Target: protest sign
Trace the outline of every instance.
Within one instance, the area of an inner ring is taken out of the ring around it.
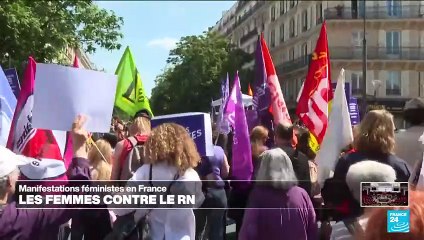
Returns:
[[[117,82],[117,76],[104,73],[80,68],[68,67],[52,64],[37,64],[35,82],[33,116],[33,127],[38,128],[56,130],[69,131],[75,118],[79,114],[83,114],[88,118],[85,127],[89,132],[109,132],[112,115]]]
[[[7,141],[9,133],[11,127],[11,123],[17,102],[16,98],[13,93],[11,88],[6,81],[8,81],[0,66],[0,146],[6,146]]]
[[[213,152],[212,131],[210,115],[205,113],[183,113],[181,114],[176,114],[154,117],[151,122],[153,127],[157,126],[164,123],[175,123],[181,125],[186,128],[187,131],[196,144],[198,152],[202,156],[213,156]]]
[[[360,123],[360,121],[359,108],[357,103],[357,99],[353,97],[352,96],[349,100],[349,110],[351,122],[352,125],[356,125]]]
[[[16,98],[18,98],[21,89],[20,85],[19,80],[16,69],[15,68],[11,68],[9,69],[5,69],[4,72],[11,88]]]

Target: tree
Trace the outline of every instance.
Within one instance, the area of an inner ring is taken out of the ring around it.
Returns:
[[[252,60],[252,56],[235,47],[225,38],[212,31],[202,33],[202,35],[182,37],[177,44],[175,49],[171,50],[167,62],[171,67],[165,69],[163,73],[157,77],[155,81],[156,85],[152,90],[151,105],[155,115],[197,111],[208,112],[210,109],[211,99],[219,99],[221,81],[225,78],[227,71],[230,75],[232,81],[238,69],[242,84],[242,88],[247,90],[247,83],[253,75],[250,71],[240,69],[243,65]]]
[[[33,56],[38,62],[50,62],[67,63],[64,54],[66,47],[71,47],[75,48],[80,47],[87,53],[94,53],[98,47],[104,48],[110,50],[119,49],[121,46],[118,42],[123,35],[120,31],[123,19],[117,16],[111,11],[99,8],[95,3],[89,0],[67,0],[45,1],[21,0],[2,0],[0,3],[0,64],[7,66],[11,60],[11,65],[21,70],[29,55]]]

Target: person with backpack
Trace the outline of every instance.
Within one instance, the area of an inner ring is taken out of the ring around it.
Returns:
[[[310,174],[308,157],[300,151],[292,146],[292,141],[294,133],[294,129],[293,125],[283,124],[279,123],[275,130],[275,143],[277,147],[282,149],[289,157],[292,162],[293,168],[296,174],[296,176],[299,182],[299,187],[303,188],[307,192],[310,197],[311,195],[311,181]]]
[[[119,142],[116,146],[114,153],[114,160],[112,165],[112,169],[111,180],[129,180],[137,170],[142,164],[144,156],[144,145],[148,138],[150,134],[151,130],[151,119],[149,115],[143,111],[136,114],[133,121],[129,127],[129,137]]]
[[[164,123],[153,129],[149,138],[146,143],[145,148],[146,157],[144,159],[144,163],[135,173],[131,179],[127,184],[139,184],[135,181],[148,181],[150,186],[157,186],[164,183],[168,185],[166,194],[176,194],[184,192],[184,194],[195,195],[196,204],[191,208],[197,208],[203,203],[204,197],[199,176],[194,169],[200,161],[200,156],[193,140],[184,127],[173,123]],[[112,209],[118,216],[112,232],[106,239],[126,239],[138,239],[195,240],[195,217],[192,209],[188,208],[163,209],[145,208],[147,206],[136,206],[136,210],[130,209]]]
[[[209,240],[223,240],[225,235],[225,225],[226,217],[227,199],[224,179],[228,176],[230,168],[226,155],[222,147],[218,146],[214,146],[213,150],[214,154],[213,156],[202,157],[201,163],[196,169],[202,180],[205,180],[202,185],[205,196],[205,200],[200,209],[195,210],[196,224],[196,240],[208,239]],[[219,134],[213,127],[213,142],[215,142]],[[204,208],[217,208],[215,209],[202,209]]]
[[[20,173],[20,168],[38,160],[15,154],[0,145],[0,239],[38,240],[53,239],[58,239],[59,227],[81,211],[75,208],[57,209],[26,209],[18,208],[14,199],[15,189],[15,185]],[[67,172],[69,180],[91,180],[90,174],[86,142],[88,138],[88,132],[82,127],[85,121],[85,117],[78,117],[73,124],[72,128],[73,146],[74,156]],[[84,181],[78,184],[84,184]]]

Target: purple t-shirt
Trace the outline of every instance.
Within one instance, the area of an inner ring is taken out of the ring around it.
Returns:
[[[262,239],[273,240],[290,239],[314,240],[318,239],[318,231],[315,212],[311,201],[306,191],[299,187],[295,186],[286,191],[265,186],[255,186],[250,195],[248,208],[245,213],[239,239],[248,240],[258,240]]]
[[[0,215],[0,239],[38,240],[51,239],[57,239],[60,225],[65,223],[78,212],[78,210],[69,208],[67,209],[16,209],[16,202],[12,202],[3,207],[3,211]],[[88,160],[80,158],[74,158],[69,167],[69,174],[68,179],[73,180],[90,180],[90,174]]]
[[[214,156],[202,157],[201,163],[199,166],[198,170],[198,174],[202,177],[204,177],[212,173],[215,177],[215,179],[219,179],[216,182],[215,186],[222,187],[225,185],[220,175],[221,175],[221,166],[223,165],[225,154],[224,150],[219,146],[214,146]]]

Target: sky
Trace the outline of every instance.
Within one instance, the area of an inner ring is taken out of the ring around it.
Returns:
[[[122,45],[121,50],[109,51],[99,48],[95,54],[90,55],[90,60],[95,64],[98,69],[104,69],[109,73],[114,73],[121,57],[126,47],[129,46],[134,57],[143,82],[146,93],[150,97],[156,76],[160,74],[165,67],[169,52],[181,37],[189,35],[198,35],[212,26],[221,18],[222,12],[229,9],[236,1],[97,1],[96,3],[101,7],[109,10],[113,10],[117,16],[123,17],[124,23],[121,29],[124,36],[120,41]]]

